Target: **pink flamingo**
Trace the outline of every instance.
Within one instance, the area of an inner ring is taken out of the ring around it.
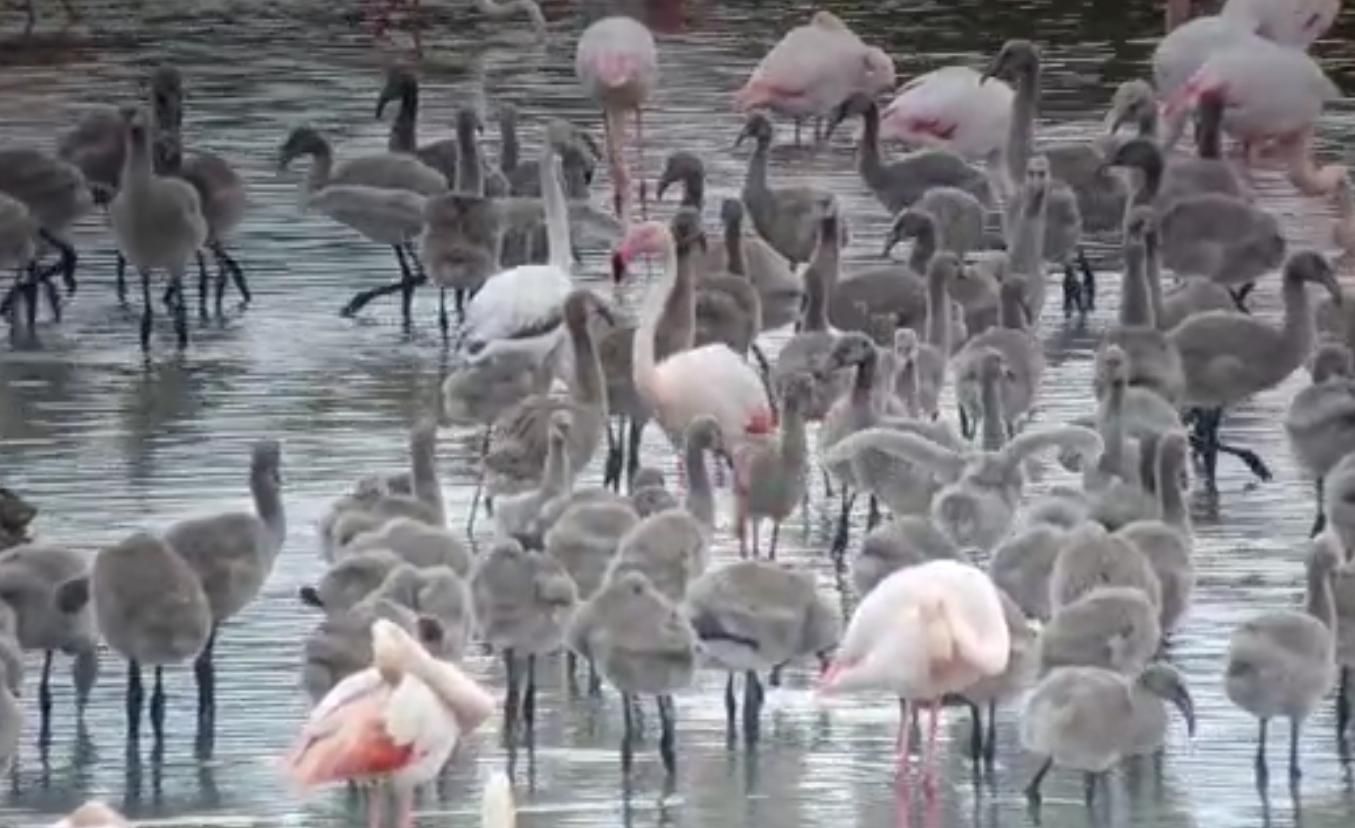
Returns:
[[[1224,128],[1241,142],[1250,161],[1251,149],[1275,141],[1288,161],[1291,181],[1305,194],[1326,194],[1332,192],[1346,173],[1340,165],[1316,166],[1311,156],[1314,125],[1326,102],[1340,96],[1340,91],[1306,53],[1259,38],[1252,38],[1245,43],[1213,52],[1183,87],[1167,100],[1166,118],[1176,122],[1205,95],[1221,95],[1225,101]]]
[[[435,659],[414,638],[396,624],[380,618],[372,626],[373,666],[341,681],[315,707],[284,764],[290,777],[304,789],[338,781],[390,781],[396,792],[400,828],[412,828],[413,788],[434,778],[446,762],[463,734],[471,732],[493,712],[494,703],[489,694],[453,664]],[[369,828],[380,828],[383,799],[374,793],[369,800]]]
[[[129,824],[123,816],[115,810],[104,803],[97,800],[90,800],[57,822],[53,824],[51,828],[130,828]]]
[[[1258,34],[1277,43],[1306,50],[1312,43],[1330,29],[1341,9],[1341,0],[1227,0],[1219,14],[1223,18],[1241,19],[1255,25]],[[1184,0],[1170,0],[1170,4],[1180,5]]]
[[[860,92],[873,97],[891,89],[896,81],[894,63],[883,50],[868,46],[833,13],[821,10],[815,13],[808,24],[793,28],[767,53],[735,96],[735,105],[741,111],[768,109],[795,120],[798,144],[800,121],[806,117],[823,118],[854,93]]]
[[[639,155],[641,204],[644,211],[647,194],[644,177],[642,108],[656,84],[658,75],[657,52],[652,34],[645,25],[630,17],[612,16],[595,21],[581,34],[576,53],[576,75],[587,93],[603,107],[607,156],[614,189],[614,210],[623,223],[629,219],[630,193],[630,177],[626,169],[624,154],[625,130],[623,117],[626,111],[635,110],[637,151]]]
[[[905,84],[881,115],[881,135],[911,144],[948,149],[971,160],[985,160],[1004,146],[1009,130],[1013,92],[1009,85],[995,77],[984,80],[980,72],[965,66],[947,66],[917,77]]]
[[[898,570],[879,583],[858,605],[844,634],[836,658],[824,676],[818,692],[828,694],[865,690],[883,690],[905,699],[898,740],[900,807],[907,812],[909,787],[907,771],[910,712],[913,702],[922,702],[929,708],[930,718],[922,781],[927,798],[934,801],[936,790],[934,758],[939,699],[948,694],[959,693],[982,680],[1002,674],[1008,663],[1010,635],[998,591],[988,575],[975,567],[952,560],[937,560]]]
[[[701,415],[711,415],[719,423],[726,451],[732,453],[747,440],[772,434],[777,423],[764,383],[747,361],[723,343],[713,343],[670,355],[658,362],[655,356],[655,335],[659,320],[677,281],[678,256],[689,256],[698,239],[684,239],[681,251],[666,223],[647,222],[631,227],[614,254],[614,268],[619,275],[631,260],[641,255],[662,255],[665,261],[664,273],[647,295],[632,348],[633,375],[636,388],[675,446],[680,446],[688,424]]]

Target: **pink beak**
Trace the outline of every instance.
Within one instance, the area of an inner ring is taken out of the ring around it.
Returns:
[[[833,694],[836,690],[836,686],[842,674],[852,666],[840,660],[835,660],[821,675],[816,691],[819,694]]]

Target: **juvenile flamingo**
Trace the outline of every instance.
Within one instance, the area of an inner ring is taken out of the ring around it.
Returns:
[[[463,735],[471,732],[493,713],[494,701],[486,691],[454,665],[434,658],[410,635],[394,623],[380,618],[372,626],[373,666],[346,678],[325,696],[313,710],[296,743],[284,761],[285,772],[303,789],[341,781],[389,780],[396,792],[399,828],[412,828],[413,788],[436,777]],[[374,794],[369,801],[369,828],[380,828],[383,799]]]
[[[932,801],[936,793],[934,758],[939,703],[944,695],[961,692],[981,680],[1001,674],[1006,668],[1010,654],[1010,635],[998,591],[987,574],[970,565],[951,560],[936,560],[898,570],[879,583],[862,601],[851,618],[836,657],[819,687],[820,693],[829,694],[863,690],[884,690],[904,699],[898,744],[898,782],[902,798],[899,808],[906,809],[909,786],[906,768],[912,704],[916,701],[927,705],[931,714],[923,775],[924,794]]]
[[[630,17],[612,16],[594,22],[583,32],[578,43],[575,64],[576,74],[585,91],[603,106],[606,152],[613,184],[615,213],[623,221],[628,220],[630,204],[630,178],[624,159],[624,113],[629,110],[635,110],[640,172],[640,194],[643,212],[647,196],[644,177],[642,108],[657,82],[658,71],[656,46],[652,34],[645,25]]]

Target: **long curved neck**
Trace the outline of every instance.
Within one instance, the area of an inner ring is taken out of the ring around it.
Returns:
[[[419,94],[417,84],[408,84],[401,89],[398,110],[389,130],[388,151],[406,153],[415,151],[417,147],[417,121],[419,105]]]
[[[162,99],[157,99],[154,114],[155,133],[152,142],[153,168],[158,175],[173,175],[180,171],[182,164],[182,140],[181,129],[182,119],[181,108],[178,101],[167,95]]]
[[[768,161],[770,149],[770,140],[760,140],[756,144],[754,151],[750,157],[749,164],[746,174],[743,190],[745,201],[750,203],[750,208],[757,203],[759,198],[764,198],[768,195],[767,174]]]
[[[1122,285],[1122,295],[1119,313],[1119,323],[1123,326],[1132,326],[1155,327],[1155,317],[1148,285],[1148,280],[1145,269],[1145,253],[1143,245],[1135,243],[1127,246],[1125,251],[1126,265]]]
[[[1101,430],[1104,447],[1099,466],[1102,471],[1124,477],[1125,472],[1124,455],[1124,432],[1123,411],[1125,384],[1121,379],[1113,379],[1107,392],[1106,411]]]
[[[1026,312],[1020,291],[1008,289],[1000,292],[998,309],[999,323],[1000,327],[1012,330],[1023,331],[1027,329]]]
[[[1007,173],[1013,183],[1023,180],[1033,145],[1034,123],[1039,110],[1040,82],[1040,71],[1038,66],[1019,77],[1014,94],[1006,151]]]
[[[458,145],[457,174],[457,188],[459,192],[474,195],[483,195],[484,186],[479,143],[473,127],[467,126],[458,126],[457,135]],[[549,221],[549,212],[546,219]]]
[[[494,711],[494,700],[484,689],[454,666],[440,661],[426,652],[420,652],[411,662],[404,665],[409,672],[421,680],[452,712],[462,732],[470,732],[486,720]]]
[[[150,147],[144,133],[142,138],[128,137],[127,146],[123,161],[121,181],[130,188],[144,188],[152,178],[152,167]]]
[[[546,222],[550,264],[564,272],[569,273],[572,262],[571,243],[568,220],[568,209],[561,186],[557,160],[549,141],[544,144],[543,153],[540,164],[541,184]]]
[[[950,328],[950,308],[944,276],[936,273],[929,274],[927,289],[927,315],[925,323],[925,338],[928,343],[939,350],[944,358],[949,358],[951,333]]]
[[[1044,241],[1048,192],[1034,193],[1028,187],[1021,190],[1011,231],[1009,261],[1012,271],[1033,279],[1043,279]],[[1038,314],[1038,308],[1032,312]]]
[[[1298,279],[1285,277],[1283,287],[1284,318],[1282,328],[1282,338],[1285,352],[1301,361],[1307,358],[1313,348],[1315,320],[1311,309],[1304,282]]]
[[[567,441],[560,438],[556,435],[552,435],[548,446],[548,450],[539,492],[547,499],[566,492],[570,487],[571,481],[569,453],[567,449]]]
[[[1307,569],[1306,611],[1334,632],[1336,623],[1336,617],[1329,572],[1323,567],[1310,562]],[[1325,538],[1320,536],[1315,542],[1320,543],[1330,542]]]
[[[585,316],[568,327],[574,355],[574,376],[570,391],[573,399],[581,404],[590,406],[605,405],[606,388],[599,357],[596,346]]]
[[[704,207],[704,176],[700,171],[693,169],[684,172],[682,180],[683,188],[683,196],[679,206],[695,208],[699,211]]]
[[[1166,524],[1189,532],[1189,514],[1186,508],[1181,488],[1180,469],[1163,451],[1158,458],[1157,469],[1157,487],[1162,521]]]
[[[664,245],[664,266],[662,278],[646,298],[646,303],[632,345],[633,374],[637,386],[644,387],[650,386],[656,372],[656,334],[678,277],[678,259],[676,247],[671,237],[666,237]]]
[[[1134,204],[1151,204],[1157,197],[1160,190],[1165,161],[1161,155],[1153,155],[1138,167],[1140,174],[1140,185],[1134,193]]]
[[[803,325],[803,330],[807,332],[820,332],[828,330],[828,312],[829,297],[837,280],[840,263],[840,253],[836,240],[827,240],[821,235],[814,259],[804,271],[804,286],[806,297]]]
[[[1156,231],[1150,231],[1145,237],[1144,247],[1145,257],[1144,279],[1147,289],[1155,327],[1161,324],[1164,318],[1161,276],[1161,265],[1158,249],[1158,243]]]
[[[915,272],[921,274],[926,272],[928,265],[940,244],[939,229],[935,221],[925,219],[914,236],[914,243],[909,261],[910,268]]]
[[[688,490],[684,500],[684,506],[704,527],[713,527],[715,510],[713,493],[705,461],[705,450],[699,442],[690,439],[685,448],[684,464],[688,482]]]
[[[663,296],[656,340],[657,355],[660,360],[689,349],[694,345],[696,296],[694,265],[690,241],[683,249],[675,253],[673,276]]]
[[[732,274],[743,276],[747,274],[743,247],[742,224],[739,218],[735,217],[726,220],[724,228],[724,239],[728,271]]]
[[[806,435],[806,422],[803,409],[798,405],[786,405],[782,414],[780,425],[780,458],[783,469],[790,473],[806,467],[809,452]]]
[[[280,491],[275,475],[271,472],[256,472],[251,476],[250,487],[257,517],[265,524],[276,545],[280,545],[286,534],[285,514]]]
[[[981,401],[982,422],[981,449],[992,453],[1000,450],[1007,440],[1006,424],[997,376],[984,376],[981,386]]]
[[[417,434],[411,441],[411,478],[413,494],[417,499],[433,508],[441,518],[445,516],[443,497],[436,470],[436,437],[432,434]]]
[[[870,406],[872,401],[872,393],[876,378],[876,372],[878,364],[878,356],[872,348],[858,364],[851,393],[853,404],[858,405]]]
[[[333,167],[333,152],[327,141],[322,138],[311,151],[312,161],[307,177],[306,187],[311,192],[316,192],[327,187],[330,181]]]
[[[518,167],[520,152],[520,146],[514,117],[506,115],[500,118],[500,170],[506,174],[510,174]]]
[[[862,114],[863,132],[859,149],[858,169],[863,179],[872,187],[884,184],[880,180],[884,168],[879,145],[879,109],[873,104],[868,106]]]

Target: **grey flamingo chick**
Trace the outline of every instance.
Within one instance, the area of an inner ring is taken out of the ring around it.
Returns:
[[[499,539],[491,550],[478,559],[470,580],[472,602],[478,633],[489,645],[502,651],[506,671],[507,691],[504,706],[506,739],[513,740],[520,715],[529,739],[533,738],[535,715],[535,663],[538,656],[559,649],[567,624],[579,600],[574,582],[559,560],[542,552],[527,550],[515,539]]]
[[[24,204],[37,227],[35,242],[40,242],[39,254],[45,248],[56,249],[60,260],[52,267],[36,271],[30,276],[29,300],[31,309],[37,285],[46,283],[48,299],[55,317],[59,320],[61,314],[59,295],[49,280],[54,275],[60,273],[68,294],[74,294],[76,287],[75,273],[78,257],[69,239],[69,227],[92,208],[93,202],[88,183],[78,166],[39,150],[22,147],[0,149],[0,192]],[[16,290],[11,290],[0,303],[0,317],[16,297]],[[124,126],[119,121],[116,136],[121,143]]]
[[[1332,583],[1337,635],[1336,658],[1340,674],[1340,680],[1337,693],[1336,714],[1338,740],[1344,739],[1350,723],[1350,684],[1351,668],[1355,666],[1355,568],[1346,563],[1335,572]],[[1325,512],[1329,517],[1328,528],[1316,537],[1327,542],[1335,542],[1345,558],[1349,560],[1351,549],[1355,549],[1355,453],[1342,458],[1326,475],[1324,485]]]
[[[695,675],[698,636],[680,608],[651,584],[642,572],[631,570],[609,579],[603,587],[582,605],[570,620],[564,638],[569,649],[596,665],[601,675],[621,693],[625,727],[621,747],[622,771],[628,774],[632,765],[634,735],[633,700],[636,695],[657,695],[661,725],[660,754],[669,779],[676,775],[676,713],[671,694],[690,685]]]
[[[549,417],[546,455],[538,487],[496,497],[494,516],[497,535],[504,537],[521,537],[527,532],[544,505],[555,498],[569,493],[572,488],[573,478],[567,445],[572,428],[572,418],[569,412],[556,409]]]
[[[462,541],[449,530],[413,518],[401,516],[389,519],[379,527],[360,533],[341,547],[339,559],[356,553],[379,549],[389,550],[405,561],[419,568],[446,566],[463,576],[468,575],[471,565],[471,555]]]
[[[200,725],[210,731],[215,715],[215,666],[213,660],[214,645],[220,626],[238,614],[259,595],[276,562],[286,536],[286,524],[281,495],[281,447],[277,441],[265,440],[253,445],[249,473],[249,486],[254,502],[254,512],[231,512],[181,521],[169,527],[164,536],[165,541],[196,573],[207,597],[211,613],[211,632],[194,665],[198,688],[198,716]]]
[[[1055,610],[1076,600],[1094,589],[1107,586],[1122,586],[1140,589],[1156,609],[1161,606],[1162,596],[1161,585],[1147,556],[1126,539],[1108,532],[1104,526],[1094,521],[1089,521],[1070,531],[1056,559],[1050,581],[1050,601]]]
[[[138,740],[144,701],[142,667],[155,667],[155,684],[148,709],[156,742],[162,742],[165,702],[162,680],[163,668],[198,657],[212,631],[212,612],[200,578],[194,570],[162,540],[141,531],[112,546],[101,550],[95,557],[91,582],[92,595],[99,628],[106,643],[128,661],[128,680],[126,700],[127,732],[129,741]]]
[[[215,153],[200,150],[184,153],[181,134],[184,96],[182,77],[176,67],[161,65],[151,73],[150,92],[157,132],[154,149],[156,173],[163,175],[177,175],[192,185],[196,191],[208,232],[206,246],[216,260],[218,271],[215,283],[215,313],[220,316],[227,277],[232,279],[245,305],[252,299],[243,270],[225,247],[242,221],[247,207],[247,194],[244,180],[229,162]],[[199,315],[205,318],[208,277],[204,255],[199,250],[196,255],[199,271]],[[121,261],[119,271],[119,297],[123,295]]]
[[[1026,796],[1036,808],[1042,802],[1041,788],[1044,778],[1055,765],[1086,773],[1085,797],[1089,807],[1093,802],[1098,781],[1122,758],[1142,752],[1145,719],[1156,719],[1164,701],[1178,707],[1192,736],[1195,729],[1194,703],[1181,675],[1171,666],[1157,663],[1133,678],[1099,667],[1062,667],[1047,674],[1027,700],[1022,716],[1021,739],[1024,748],[1046,758],[1026,789]],[[1158,739],[1165,733],[1165,715],[1161,715],[1161,731],[1151,734]]]
[[[387,105],[393,101],[399,102],[391,124],[387,146],[388,152],[410,154],[430,168],[442,174],[449,185],[455,185],[459,158],[458,144],[455,138],[444,138],[422,144],[417,141],[420,92],[418,76],[407,67],[395,65],[387,70],[384,84],[376,102],[375,119],[382,119]]]
[[[158,175],[153,170],[149,127],[141,114],[126,124],[126,152],[120,187],[110,206],[109,214],[119,249],[131,265],[139,271],[142,289],[141,345],[143,350],[149,349],[153,312],[149,278],[153,269],[163,269],[168,272],[178,346],[183,349],[189,341],[182,281],[188,262],[206,242],[208,231],[199,196],[193,186],[182,179]]]
[[[748,118],[736,141],[735,147],[750,137],[755,143],[741,195],[756,230],[774,249],[794,265],[809,260],[817,243],[818,217],[833,203],[834,197],[828,191],[806,186],[770,188],[767,178],[767,165],[773,134],[771,122],[762,113],[753,113]]]
[[[598,160],[602,159],[602,152],[589,132],[561,119],[552,119],[546,125],[546,139],[553,142],[555,151],[560,157],[566,198],[572,201],[587,200]],[[498,122],[500,130],[500,170],[508,182],[510,195],[520,197],[540,198],[542,193],[538,161],[534,159],[520,160],[520,145],[517,131],[518,111],[510,102],[499,105]]]
[[[857,595],[863,597],[888,575],[899,569],[937,559],[953,559],[966,563],[968,556],[961,550],[925,516],[899,515],[867,532],[850,564],[851,580]]]
[[[743,735],[750,744],[757,741],[763,692],[757,673],[781,668],[794,659],[814,655],[825,669],[843,631],[838,614],[816,589],[812,573],[767,561],[740,561],[709,570],[690,585],[682,606],[695,632],[703,654],[729,674],[724,695],[729,734],[733,735],[737,708],[733,679],[738,671],[744,673]]]
[[[52,702],[50,675],[55,652],[60,651],[74,657],[72,672],[77,715],[82,717],[98,673],[98,634],[90,598],[90,561],[86,555],[66,547],[33,543],[13,547],[0,554],[0,603],[7,604],[14,614],[16,641],[24,651],[42,651],[44,655],[38,695],[41,734],[49,733]]]
[[[829,370],[827,364],[837,341],[837,335],[828,327],[828,301],[838,280],[841,250],[836,210],[825,213],[820,219],[819,240],[811,260],[803,270],[805,304],[798,330],[781,346],[771,372],[772,387],[782,387],[791,376],[805,375],[813,379],[813,396],[804,414],[809,420],[820,421],[847,388],[845,372]]]
[[[1255,766],[1259,780],[1268,777],[1265,748],[1269,719],[1282,716],[1291,719],[1289,769],[1291,779],[1300,777],[1299,739],[1302,723],[1336,682],[1336,620],[1331,582],[1341,562],[1340,551],[1322,536],[1311,542],[1307,560],[1307,594],[1305,610],[1274,610],[1254,616],[1235,629],[1230,640],[1223,686],[1230,701],[1259,720],[1259,735]]]
[[[800,505],[806,493],[809,457],[806,430],[807,410],[812,401],[814,385],[809,375],[801,374],[790,377],[783,385],[781,419],[777,435],[754,441],[748,441],[736,448],[732,457],[735,471],[736,533],[739,539],[741,556],[746,556],[746,529],[751,526],[753,558],[759,555],[758,526],[763,519],[770,519],[773,527],[767,557],[774,561],[781,524]]]
[[[1336,342],[1327,342],[1318,347],[1312,361],[1312,383],[1293,397],[1286,413],[1284,423],[1292,454],[1302,470],[1314,479],[1316,515],[1310,535],[1318,535],[1325,527],[1323,480],[1327,473],[1355,448],[1355,359],[1347,345]]]
[[[856,92],[834,109],[829,119],[828,134],[848,117],[859,116],[863,123],[863,132],[859,142],[857,166],[862,179],[889,213],[893,215],[915,203],[932,187],[954,187],[968,192],[984,201],[991,201],[987,177],[983,172],[971,166],[959,155],[944,149],[923,149],[908,154],[889,163],[883,160],[879,143],[880,112],[876,101],[864,93]]]
[[[1148,275],[1146,236],[1155,230],[1156,215],[1150,207],[1139,206],[1132,209],[1125,225],[1125,269],[1122,281],[1118,324],[1106,333],[1104,344],[1120,347],[1127,362],[1127,384],[1132,387],[1147,388],[1173,404],[1179,400],[1184,390],[1185,378],[1180,355],[1157,322],[1155,305],[1160,305],[1161,297],[1154,301],[1154,289],[1148,280],[1158,278],[1158,274]],[[1098,399],[1102,398],[1105,389],[1100,386],[1093,386]]]
[[[1147,559],[1154,571],[1161,586],[1161,626],[1164,636],[1175,629],[1189,606],[1195,582],[1195,572],[1192,556],[1194,539],[1188,510],[1184,500],[1188,442],[1183,432],[1176,431],[1164,435],[1157,443],[1155,456],[1151,458],[1154,490],[1157,494],[1159,517],[1152,519],[1137,520],[1121,528],[1116,534],[1134,545]]]
[[[1030,624],[1014,600],[999,588],[998,593],[1009,634],[1009,655],[1006,668],[998,675],[986,677],[955,695],[969,708],[972,720],[970,744],[970,757],[976,763],[982,761],[990,770],[995,762],[997,705],[1024,692],[1035,676],[1038,662],[1038,626]]]
[[[1094,666],[1127,675],[1136,675],[1146,666],[1160,646],[1161,636],[1158,610],[1141,588],[1126,586],[1105,586],[1092,589],[1073,601],[1058,607],[1041,630],[1039,649],[1041,673],[1065,666]]]
[[[1187,384],[1181,404],[1195,408],[1195,438],[1201,446],[1206,483],[1210,491],[1216,491],[1216,463],[1220,447],[1219,430],[1225,408],[1280,383],[1308,358],[1314,343],[1314,316],[1304,287],[1310,283],[1325,286],[1338,305],[1342,297],[1330,264],[1316,252],[1302,252],[1292,255],[1285,265],[1283,287],[1284,318],[1280,329],[1244,314],[1213,311],[1190,316],[1168,334],[1181,356]],[[1256,455],[1239,450],[1238,454],[1263,479],[1270,479],[1269,471]]]

